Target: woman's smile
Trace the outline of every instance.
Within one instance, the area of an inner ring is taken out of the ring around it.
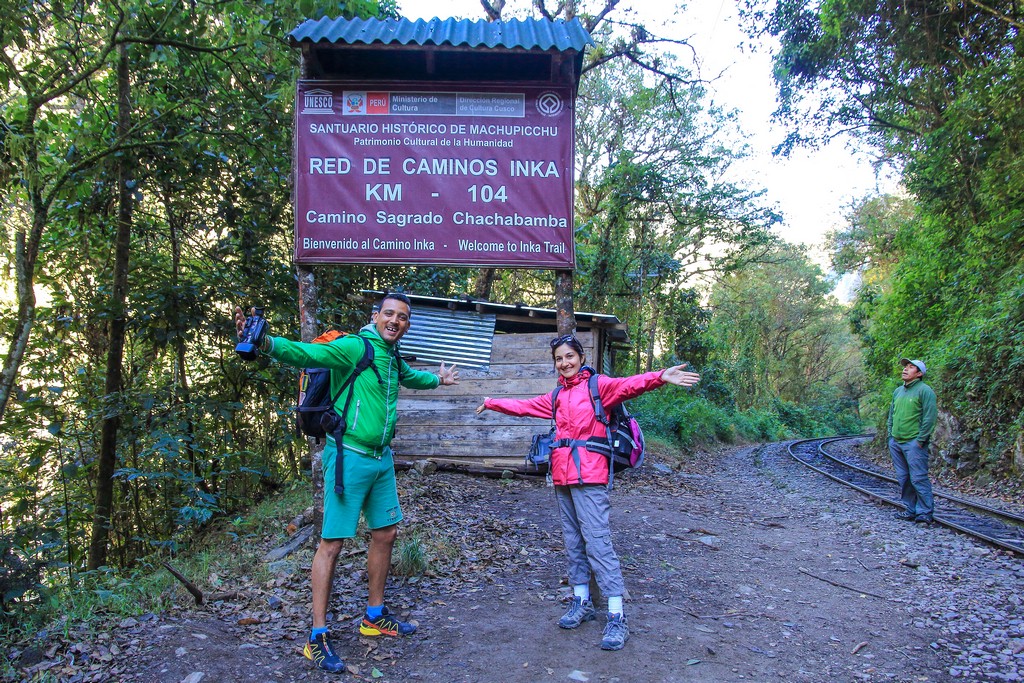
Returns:
[[[568,344],[563,344],[554,350],[554,363],[559,374],[569,380],[578,373],[582,365],[582,359],[573,347]]]

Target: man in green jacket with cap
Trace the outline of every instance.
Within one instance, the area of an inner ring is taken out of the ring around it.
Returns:
[[[896,515],[899,519],[927,524],[933,521],[934,504],[931,483],[929,477],[929,442],[937,421],[937,409],[935,392],[921,380],[927,371],[924,361],[901,358],[903,384],[894,391],[888,417],[889,448],[900,488],[901,499],[906,510]]]
[[[365,338],[373,348],[373,365],[356,377],[340,445],[331,434],[322,455],[325,489],[321,541],[314,556],[311,572],[312,602],[312,629],[303,654],[326,672],[342,673],[346,666],[328,641],[326,617],[336,564],[345,539],[354,538],[361,513],[371,533],[367,557],[368,605],[358,631],[364,636],[408,636],[416,630],[415,624],[401,621],[384,606],[384,593],[399,521],[403,518],[398,496],[391,443],[397,418],[397,400],[400,385],[414,389],[431,389],[444,385],[458,384],[458,370],[441,363],[438,374],[413,369],[398,355],[398,342],[410,327],[411,309],[409,297],[400,293],[386,293],[367,325],[356,334],[345,335],[329,343],[300,343],[267,334],[257,342],[260,352],[295,368],[327,368],[332,371],[331,388],[333,396],[366,352]],[[240,307],[235,310],[235,321],[240,338],[246,319]],[[344,487],[339,493],[335,488],[335,471],[342,466]],[[347,397],[339,394],[336,406],[339,415]]]

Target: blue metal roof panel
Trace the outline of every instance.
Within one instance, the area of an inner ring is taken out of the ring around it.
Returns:
[[[318,20],[307,20],[287,36],[294,47],[303,43],[358,44],[441,45],[536,50],[581,51],[587,46],[596,44],[577,18],[568,21],[539,19],[511,20],[496,22],[447,19],[416,20],[398,19],[351,19],[326,17]]]

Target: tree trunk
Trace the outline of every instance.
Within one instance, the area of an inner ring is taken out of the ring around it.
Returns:
[[[18,299],[18,311],[14,332],[0,377],[0,423],[2,423],[5,412],[16,383],[18,371],[27,348],[36,309],[36,302],[34,294],[34,270],[42,234],[48,219],[49,204],[43,198],[42,183],[37,150],[39,144],[36,138],[35,125],[39,110],[37,105],[28,106],[25,114],[26,166],[31,171],[27,176],[29,202],[32,210],[32,223],[28,234],[20,230],[15,233],[16,294]]]
[[[175,355],[177,382],[178,389],[174,394],[174,402],[182,412],[185,418],[185,454],[197,485],[207,494],[213,494],[213,490],[204,477],[204,469],[195,448],[196,439],[195,426],[191,411],[191,396],[187,373],[187,344],[180,328],[173,343]],[[170,238],[172,262],[171,273],[173,319],[176,325],[180,318],[180,294],[181,244],[179,233],[181,221],[173,206],[173,191],[164,187],[164,202]]]
[[[656,288],[651,296],[651,310],[649,330],[647,344],[647,355],[645,367],[646,372],[652,371],[655,352],[655,347],[657,330],[658,310],[659,296]]]
[[[8,403],[15,386],[18,370],[24,357],[34,320],[36,305],[34,294],[34,270],[35,254],[30,252],[25,232],[18,232],[16,236],[15,256],[16,266],[16,292],[18,300],[18,308],[15,329],[0,377],[0,422],[2,422]],[[45,217],[34,217],[33,221],[40,220],[45,221]]]
[[[576,323],[574,311],[574,298],[573,289],[574,285],[573,274],[571,270],[556,271],[555,292],[555,302],[558,336],[575,333]]]
[[[117,168],[118,208],[112,290],[109,309],[110,316],[105,384],[105,416],[102,425],[95,500],[87,569],[94,570],[106,564],[110,527],[110,520],[113,509],[113,478],[117,457],[117,441],[122,403],[120,394],[122,382],[122,366],[126,327],[125,303],[127,296],[132,220],[132,193],[129,182],[133,165],[125,152],[121,154]],[[118,49],[119,57],[117,71],[118,109],[118,137],[124,140],[130,128],[130,90],[127,47],[121,44]]]
[[[318,291],[313,270],[309,267],[297,263],[296,268],[298,279],[300,327],[301,341],[310,343],[318,334],[317,320],[318,314]],[[322,464],[322,456],[324,445],[311,437],[307,439],[310,449],[315,518],[314,523],[318,528],[322,521],[324,488]]]
[[[474,299],[490,300],[493,284],[496,278],[497,269],[493,268],[485,268],[480,270],[474,282],[472,295]]]

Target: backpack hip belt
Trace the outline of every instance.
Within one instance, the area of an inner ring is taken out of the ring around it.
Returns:
[[[578,482],[581,486],[585,483],[582,478],[581,461],[578,448],[587,446],[587,441],[574,439],[562,438],[552,442],[552,448],[570,447],[574,464],[577,470],[578,478]]]

